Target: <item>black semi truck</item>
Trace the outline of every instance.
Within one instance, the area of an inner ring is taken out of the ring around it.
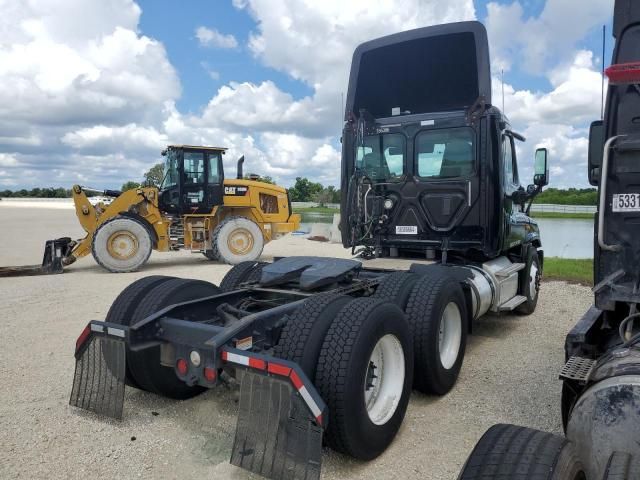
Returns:
[[[463,480],[494,480],[508,478],[530,479],[589,480],[640,480],[640,314],[637,307],[640,302],[640,2],[633,0],[616,0],[613,27],[615,45],[611,65],[606,71],[609,81],[604,119],[591,123],[589,143],[588,176],[591,185],[598,186],[599,204],[594,226],[594,303],[567,335],[565,345],[566,363],[559,374],[562,382],[561,411],[566,438],[514,425],[497,425],[488,430],[473,450],[459,478]]]
[[[377,457],[392,442],[403,420],[412,389],[443,396],[454,386],[463,363],[467,334],[472,331],[473,320],[485,314],[516,311],[527,315],[536,308],[544,255],[537,225],[527,214],[530,202],[548,181],[547,151],[536,151],[534,182],[525,189],[520,186],[514,141],[525,140],[511,129],[506,117],[492,104],[487,33],[479,22],[465,22],[404,32],[362,44],[354,53],[342,140],[342,232],[346,247],[354,248],[355,258],[288,257],[271,262],[244,262],[232,268],[219,286],[207,282],[153,275],[134,282],[117,297],[103,321],[91,321],[76,341],[76,369],[70,404],[116,418],[122,417],[125,385],[172,398],[187,399],[219,384],[222,378],[233,377],[240,385],[238,423],[230,462],[270,478],[319,478],[323,444],[364,461]],[[375,257],[394,257],[406,267],[395,270],[376,267]]]

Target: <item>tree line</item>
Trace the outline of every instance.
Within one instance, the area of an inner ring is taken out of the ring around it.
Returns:
[[[534,203],[545,204],[576,205],[597,205],[598,196],[596,188],[586,188],[582,189],[572,188],[567,189],[547,188],[535,198]]]

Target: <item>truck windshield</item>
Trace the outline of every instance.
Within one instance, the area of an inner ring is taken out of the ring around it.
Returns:
[[[432,130],[423,131],[417,135],[416,140],[417,171],[419,177],[437,178],[460,177],[465,177],[471,174],[474,169],[475,154],[474,141],[474,131],[468,127]]]
[[[176,151],[169,150],[166,155],[165,160],[164,171],[165,175],[162,184],[161,189],[165,190],[178,184],[179,175],[178,168],[178,156]]]
[[[380,134],[380,135],[365,136],[363,144],[356,147],[356,166],[362,169],[371,180],[379,182],[384,181],[399,181],[404,172],[405,156],[405,137],[401,134]]]

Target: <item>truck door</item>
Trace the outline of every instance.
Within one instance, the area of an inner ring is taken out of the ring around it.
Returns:
[[[221,155],[218,151],[185,150],[183,156],[181,200],[182,200],[182,213],[186,214],[203,213],[209,213],[215,205],[222,205],[222,182]]]

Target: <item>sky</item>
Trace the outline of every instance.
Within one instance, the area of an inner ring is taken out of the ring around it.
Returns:
[[[613,0],[447,0],[180,0],[0,0],[0,148],[0,190],[80,184],[97,188],[119,188],[126,180],[141,180],[144,172],[161,159],[160,152],[167,144],[195,144],[228,147],[224,165],[228,176],[234,176],[236,158],[245,154],[245,171],[268,175],[288,187],[301,175],[327,185],[339,185],[341,113],[353,49],[363,41],[400,31],[453,21],[478,20],[485,24],[489,35],[494,103],[501,108],[503,74],[505,110],[514,130],[524,135],[528,142],[517,145],[521,183],[531,182],[534,149],[545,145],[550,151],[551,187],[587,187],[586,164],[589,123],[601,116],[602,25],[607,25],[606,66],[611,61]]]

